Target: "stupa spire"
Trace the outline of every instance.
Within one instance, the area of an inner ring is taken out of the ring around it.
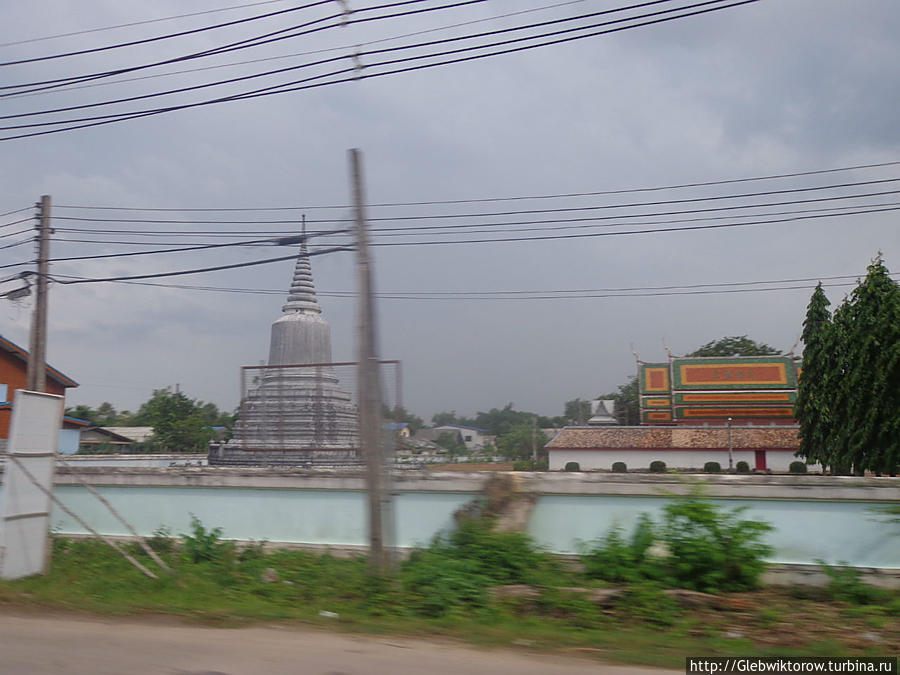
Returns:
[[[306,239],[306,223],[304,214],[302,218],[302,232],[303,238],[295,267],[287,302],[282,308],[283,313],[306,313],[321,314],[321,309],[317,301]]]

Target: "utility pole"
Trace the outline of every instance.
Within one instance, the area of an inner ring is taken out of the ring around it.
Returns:
[[[728,439],[728,456],[729,472],[733,470],[733,453],[732,430],[732,417],[727,417]]]
[[[36,300],[32,320],[29,355],[27,363],[27,388],[32,391],[46,392],[46,355],[49,253],[51,196],[43,195],[39,206],[39,216],[38,235]]]
[[[532,416],[531,442],[532,448],[532,461],[535,466],[538,458],[537,455],[536,428],[537,420],[536,416]]]
[[[369,560],[370,572],[382,576],[388,572],[388,558],[386,554],[384,538],[384,497],[385,491],[383,445],[381,422],[381,391],[374,319],[372,279],[364,204],[365,204],[361,164],[361,154],[358,149],[350,149],[349,154],[355,212],[358,292],[359,298],[358,335],[358,384],[360,440],[366,463],[366,476],[369,510]]]

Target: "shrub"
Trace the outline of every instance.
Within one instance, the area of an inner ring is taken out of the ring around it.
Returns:
[[[793,474],[803,474],[807,473],[807,466],[805,462],[799,461],[795,461],[790,463],[789,468],[789,472]]]
[[[535,461],[529,460],[523,460],[515,461],[513,465],[513,471],[545,471],[549,470],[548,459]]]
[[[430,616],[438,616],[468,608],[482,607],[487,601],[487,585],[524,584],[544,585],[548,575],[556,572],[555,564],[548,555],[537,550],[531,538],[521,533],[492,531],[492,521],[467,518],[460,522],[458,528],[449,534],[436,537],[428,548],[414,552],[402,568],[403,584],[412,597],[412,606],[415,611]]]
[[[843,562],[838,563],[840,567],[834,567],[819,560],[818,564],[822,565],[822,570],[829,580],[826,590],[832,599],[839,600],[854,604],[873,604],[885,599],[892,594],[867,584],[863,581],[859,571]]]
[[[580,471],[580,466],[578,462],[570,461],[565,464],[564,470],[568,472],[576,472]]]
[[[689,496],[675,498],[663,507],[663,524],[654,524],[644,513],[629,542],[624,539],[620,530],[614,529],[594,548],[581,556],[588,577],[617,582],[657,581],[691,589],[709,592],[743,590],[755,587],[765,566],[763,559],[773,549],[760,541],[772,527],[765,523],[738,519],[743,509],[726,510],[701,499],[696,492]]]
[[[218,527],[208,531],[195,515],[191,515],[191,535],[181,534],[184,544],[182,548],[183,553],[191,562],[212,561],[220,560],[234,547],[229,543],[221,541],[222,528]]]
[[[696,492],[690,496],[678,498],[665,505],[661,537],[668,547],[671,556],[669,570],[675,582],[687,588],[709,592],[754,589],[765,567],[764,557],[771,553],[772,548],[761,541],[772,526],[761,521],[739,520],[744,507],[728,511],[701,499]]]
[[[651,462],[649,468],[651,472],[662,473],[666,471],[666,463],[660,460],[656,460]]]
[[[721,473],[721,466],[718,462],[710,461],[705,463],[703,468],[704,472],[709,473]]]
[[[581,559],[588,577],[614,582],[637,581],[645,578],[658,576],[648,567],[654,563],[648,560],[647,551],[652,546],[655,537],[653,522],[646,514],[642,514],[630,540],[626,542],[620,528],[614,528],[592,549],[583,554]]]
[[[743,461],[738,461],[736,465],[736,469],[737,473],[749,473],[750,470],[748,462],[741,460]]]
[[[624,462],[618,461],[612,464],[612,471],[618,473],[627,473],[627,466]]]

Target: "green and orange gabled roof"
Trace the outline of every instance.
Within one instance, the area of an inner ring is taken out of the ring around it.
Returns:
[[[17,356],[27,363],[27,360],[29,355],[28,351],[11,341],[0,335],[0,349],[4,350]],[[78,383],[50,365],[46,366],[47,375],[66,388],[79,387]]]

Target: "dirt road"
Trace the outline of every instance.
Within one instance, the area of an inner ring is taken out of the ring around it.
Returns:
[[[593,661],[504,650],[483,650],[454,644],[408,638],[378,638],[354,636],[293,627],[274,626],[228,629],[184,625],[171,620],[136,620],[1,611],[0,616],[0,674],[5,675],[39,675],[62,673],[69,675],[271,675],[290,674],[317,675],[553,675],[600,674],[607,675],[659,675],[670,671],[604,665]]]

